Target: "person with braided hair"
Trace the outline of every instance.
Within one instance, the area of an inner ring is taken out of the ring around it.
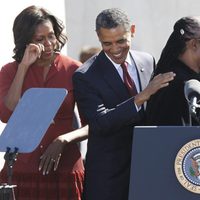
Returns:
[[[153,95],[150,98],[147,103],[146,113],[147,117],[147,125],[175,125],[179,126],[192,124],[193,125],[198,125],[198,121],[194,118],[190,119],[188,104],[184,94],[184,85],[187,80],[194,79],[200,82],[200,16],[187,16],[181,18],[175,23],[173,31],[170,36],[164,48],[158,61],[156,70],[153,77],[158,74],[173,71],[176,75],[173,81],[169,83],[168,87],[163,88]]]

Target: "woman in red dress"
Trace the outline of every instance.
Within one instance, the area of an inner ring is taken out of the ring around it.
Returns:
[[[15,196],[17,200],[80,200],[83,186],[84,168],[80,152],[76,142],[87,138],[87,126],[73,131],[73,116],[75,103],[73,93],[72,76],[74,72],[82,63],[59,53],[66,42],[67,38],[63,33],[64,26],[59,20],[45,9],[34,6],[31,6],[24,9],[16,18],[14,22],[13,29],[15,46],[14,51],[14,61],[7,64],[2,67],[0,73],[0,117],[2,122],[6,123],[11,115],[24,92],[30,88],[38,87],[43,88],[67,88],[68,94],[48,129],[39,146],[32,153],[19,153],[17,160],[14,164],[13,170],[12,183],[18,185],[15,189]],[[7,182],[7,174],[5,165],[0,175],[0,182]]]

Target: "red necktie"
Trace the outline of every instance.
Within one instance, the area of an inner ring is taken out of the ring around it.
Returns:
[[[135,96],[137,94],[137,90],[134,82],[131,78],[129,74],[127,69],[128,65],[128,63],[126,62],[122,63],[121,66],[123,71],[123,75],[124,83],[126,86],[131,96]]]

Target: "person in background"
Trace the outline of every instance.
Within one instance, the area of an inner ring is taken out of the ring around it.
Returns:
[[[83,64],[73,75],[74,93],[80,113],[89,125],[88,147],[86,156],[84,189],[83,194],[83,200],[128,200],[131,157],[132,141],[133,129],[135,125],[144,125],[144,105],[150,96],[162,88],[168,86],[168,82],[173,80],[174,76],[172,72],[158,75],[149,83],[154,67],[154,58],[148,53],[131,50],[131,39],[134,35],[136,26],[132,25],[126,13],[117,8],[111,8],[102,11],[96,18],[96,32],[102,47],[102,51],[98,55],[93,57]],[[126,68],[128,67],[128,74]]]
[[[178,20],[174,25],[173,30],[165,46],[162,51],[160,58],[157,64],[157,69],[155,70],[154,77],[158,74],[167,72],[172,71],[176,74],[174,81],[170,82],[169,86],[158,91],[156,94],[152,95],[147,104],[147,108],[146,112],[147,116],[147,125],[176,125],[180,126],[191,125],[199,125],[198,120],[194,117],[190,117],[188,103],[185,97],[184,92],[184,88],[185,82],[191,79],[195,80],[200,81],[200,16],[187,16]]]
[[[94,47],[86,46],[82,48],[80,53],[79,58],[80,62],[81,62],[83,63],[96,54],[98,54],[101,50],[101,48],[99,47]]]
[[[19,153],[13,168],[13,173],[12,182],[17,185],[15,192],[16,199],[23,200],[59,200],[63,199],[68,200],[80,200],[83,188],[84,168],[80,152],[76,142],[80,141],[87,138],[87,126],[73,131],[73,119],[74,101],[72,79],[73,72],[81,65],[81,63],[67,56],[62,55],[60,51],[67,41],[67,38],[63,31],[64,29],[63,23],[48,11],[43,8],[34,6],[34,5],[26,8],[18,14],[14,21],[13,27],[14,41],[15,45],[14,50],[14,61],[4,65],[1,69],[0,74],[0,118],[5,124],[9,119],[24,92],[30,88],[36,87],[43,88],[65,88],[68,92],[67,96],[57,113],[52,124],[50,125],[39,146],[31,153]],[[0,174],[0,178],[1,182],[5,182],[7,177],[5,165]]]

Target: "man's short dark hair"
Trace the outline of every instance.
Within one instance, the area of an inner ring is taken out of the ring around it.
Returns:
[[[108,29],[115,28],[120,25],[124,26],[124,28],[128,31],[130,30],[130,26],[131,26],[130,20],[125,12],[118,8],[109,8],[111,9],[107,9],[103,10],[97,17],[96,20],[96,29],[97,33],[100,29],[100,28],[104,28]]]

